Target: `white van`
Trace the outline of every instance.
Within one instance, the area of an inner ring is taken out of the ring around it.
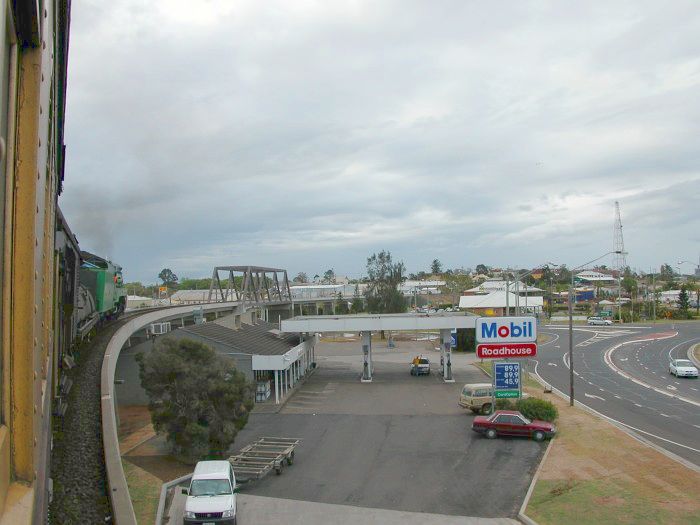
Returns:
[[[191,480],[189,489],[183,489],[183,493],[188,495],[186,502],[183,523],[187,525],[236,525],[236,495],[238,491],[233,470],[228,461],[199,461],[196,466]]]
[[[492,409],[493,395],[491,383],[477,383],[475,384],[465,384],[462,389],[458,403],[463,408],[469,409],[475,413],[480,412],[484,414],[489,414]]]

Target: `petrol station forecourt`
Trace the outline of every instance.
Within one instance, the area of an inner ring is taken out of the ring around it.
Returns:
[[[472,414],[456,405],[464,383],[483,383],[486,378],[482,371],[472,365],[477,359],[473,353],[448,354],[445,344],[447,337],[441,337],[441,345],[411,341],[396,341],[396,349],[374,339],[367,356],[371,363],[372,381],[363,381],[366,336],[358,340],[341,343],[320,342],[317,348],[318,367],[278,414],[254,414],[237,442],[243,445],[257,434],[287,435],[302,438],[295,463],[284,475],[267,478],[249,492],[254,495],[443,515],[514,518],[546,446],[529,440],[515,439],[487,440],[471,431]],[[408,315],[379,315],[299,317],[282,321],[282,331],[311,332],[320,328],[326,336],[332,332],[356,336],[360,332],[387,330],[410,323],[419,330],[438,329],[450,332],[449,324],[476,326],[477,316],[443,314],[420,316]],[[435,365],[446,352],[452,364],[452,380],[445,380],[445,370],[434,369],[428,377],[414,377],[409,374],[410,359],[416,353],[425,354]]]

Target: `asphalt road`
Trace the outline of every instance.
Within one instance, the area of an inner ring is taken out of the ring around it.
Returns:
[[[279,476],[273,475],[242,487],[242,495],[290,500],[290,510],[298,502],[332,505],[340,510],[353,506],[376,511],[363,514],[362,522],[374,515],[374,523],[386,511],[429,513],[439,516],[431,520],[426,513],[424,523],[452,522],[447,517],[465,516],[489,518],[515,518],[547,444],[518,438],[489,440],[471,431],[472,415],[456,405],[463,383],[484,381],[487,376],[470,364],[474,356],[455,355],[453,370],[456,383],[445,383],[434,371],[430,376],[413,377],[408,372],[412,351],[376,349],[373,383],[360,384],[361,363],[358,345],[328,345],[318,352],[319,369],[301,386],[279,414],[253,413],[247,425],[236,438],[236,449],[263,435],[301,438],[293,464]],[[439,363],[439,354],[424,350],[434,363]],[[340,518],[336,522],[348,523],[355,520]]]
[[[574,364],[575,376],[574,387],[576,400],[632,429],[648,440],[693,464],[700,467],[700,381],[686,378],[678,379],[668,375],[668,356],[685,357],[688,348],[700,341],[700,323],[667,324],[600,327],[574,327]],[[569,388],[568,347],[568,327],[541,327],[541,332],[553,335],[553,341],[539,347],[536,360],[538,374],[547,382],[568,395]],[[624,374],[617,373],[605,360],[606,351],[612,364]],[[622,343],[627,343],[612,351],[608,350]]]
[[[494,517],[511,517],[516,515],[546,445],[520,439],[488,440],[470,430],[472,417],[457,406],[458,394],[464,382],[484,381],[484,376],[477,370],[455,371],[456,384],[445,384],[434,373],[427,377],[411,377],[406,363],[375,362],[375,383],[363,384],[358,382],[359,356],[356,368],[344,363],[332,364],[328,362],[311,377],[280,414],[254,414],[236,442],[244,444],[261,435],[278,435],[302,438],[294,463],[282,476],[269,476],[245,490],[251,494],[318,502],[447,515]]]

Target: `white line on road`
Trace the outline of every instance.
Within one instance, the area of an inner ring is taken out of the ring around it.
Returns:
[[[666,414],[662,413],[659,413],[661,416],[669,418],[670,416]]]
[[[635,406],[641,408],[643,407],[643,405],[636,403],[634,403]]]
[[[605,399],[599,396],[586,393],[584,393],[584,395],[585,397],[598,399],[602,401],[605,401]]]
[[[694,452],[700,453],[700,450],[659,436],[627,424],[608,416],[579,401],[574,401],[586,409],[594,413],[600,417],[614,424],[661,441],[669,443]],[[678,462],[700,473],[700,466],[687,460],[660,446],[647,440],[646,444],[653,447],[672,458]],[[565,400],[568,396],[552,385],[547,383],[539,374],[537,368],[538,363],[536,361],[534,374],[541,384],[550,386],[554,392]],[[637,436],[640,441],[644,438]],[[643,406],[633,403],[639,407]]]
[[[616,350],[624,345],[637,343],[641,340],[634,340],[621,343],[610,348],[604,354],[604,361],[611,370],[631,381],[646,388],[651,389],[659,393],[685,402],[696,406],[700,406],[700,402],[684,397],[678,395],[663,389],[655,387],[623,371],[615,365],[612,359],[612,353]],[[655,340],[667,339],[673,337],[679,333],[677,332],[672,336],[661,337]]]
[[[670,390],[675,390],[673,391],[677,390],[677,388],[671,385],[668,385],[666,388]]]
[[[557,364],[555,363],[548,362],[547,364],[550,366],[555,366],[556,368]]]

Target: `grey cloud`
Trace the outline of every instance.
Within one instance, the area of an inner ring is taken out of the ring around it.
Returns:
[[[313,274],[331,266],[340,274],[360,275],[368,253],[387,247],[413,270],[423,269],[437,256],[448,266],[474,266],[480,262],[525,266],[553,258],[571,265],[611,249],[613,201],[621,200],[630,262],[645,268],[675,258],[674,251],[697,251],[698,218],[687,210],[698,185],[700,101],[699,19],[688,2],[660,7],[654,2],[498,4],[451,2],[334,3],[302,6],[292,3],[210,2],[194,11],[188,2],[160,3],[125,1],[76,3],[73,8],[66,140],[68,145],[66,190],[61,203],[85,247],[106,251],[128,269],[128,278],[152,280],[162,266],[193,275],[207,275],[213,265],[234,262],[276,265]],[[642,249],[656,238],[664,230],[663,251]]]

